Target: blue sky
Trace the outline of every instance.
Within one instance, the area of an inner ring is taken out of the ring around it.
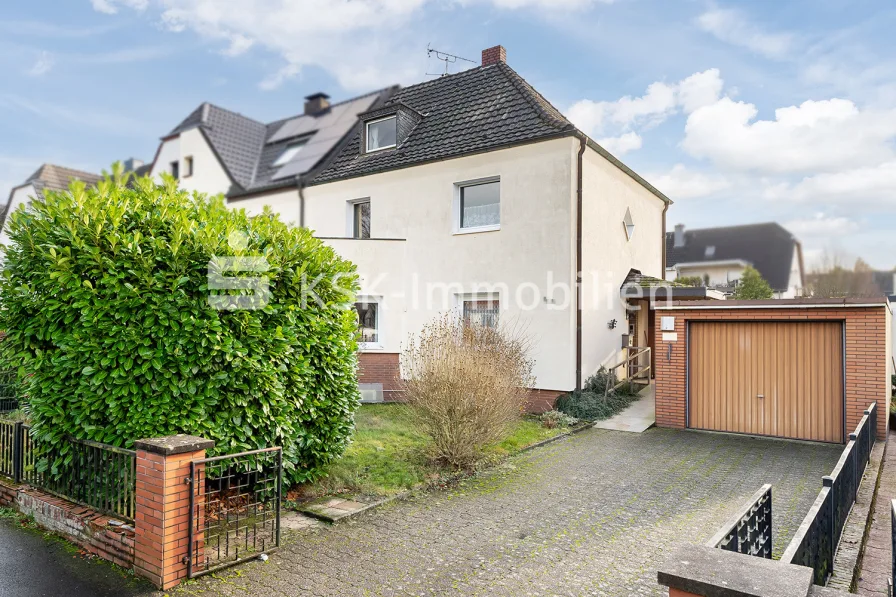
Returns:
[[[896,6],[884,0],[703,1],[699,0],[222,0],[37,0],[5,4],[0,10],[0,194],[4,197],[44,161],[94,171],[129,156],[151,160],[160,138],[203,100],[266,121],[301,112],[303,96],[322,89],[338,100],[394,83],[414,84],[443,69],[443,64],[426,56],[427,45],[478,61],[481,49],[500,43],[508,49],[508,62],[573,121],[675,200],[668,220],[691,228],[773,220],[783,223],[803,241],[810,264],[834,257],[850,265],[859,256],[881,270],[896,267],[896,54],[891,32],[896,24]]]

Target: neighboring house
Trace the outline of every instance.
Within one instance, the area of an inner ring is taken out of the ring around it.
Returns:
[[[674,231],[666,234],[666,279],[673,280],[679,277],[701,277],[709,287],[731,294],[744,269],[748,266],[755,267],[775,292],[775,298],[793,298],[801,295],[806,287],[801,244],[791,233],[775,222],[685,231],[683,224],[676,225]]]
[[[182,188],[212,194],[224,193],[231,205],[260,210],[262,205],[269,205],[289,223],[302,224],[301,187],[303,180],[326,165],[353,133],[358,121],[357,115],[381,104],[395,89],[390,88],[331,105],[327,94],[319,93],[306,97],[303,113],[269,123],[264,123],[206,102],[198,107],[162,139],[149,170],[150,176],[157,177],[166,172],[179,179]]]
[[[21,205],[29,205],[32,199],[41,198],[45,190],[53,190],[57,191],[66,190],[72,180],[81,180],[88,184],[94,184],[102,179],[101,175],[72,169],[50,164],[44,164],[22,184],[17,186],[12,189],[2,217],[2,231],[0,231],[0,244],[7,245],[10,241],[7,231],[8,216],[12,213]]]
[[[362,294],[357,305],[362,325],[361,383],[371,396],[396,390],[400,351],[410,337],[441,312],[456,310],[467,318],[490,324],[499,319],[519,326],[533,341],[536,383],[531,399],[535,408],[549,408],[556,396],[573,389],[605,362],[618,357],[628,316],[619,289],[632,267],[652,276],[663,276],[664,222],[669,199],[581,132],[507,64],[503,47],[485,49],[481,66],[401,89],[382,105],[360,115],[361,125],[330,166],[314,176],[305,190],[305,224],[359,268]],[[576,291],[576,271],[583,272],[580,297]]]

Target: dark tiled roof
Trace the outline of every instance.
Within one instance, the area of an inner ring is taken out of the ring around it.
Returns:
[[[357,114],[365,111],[388,96],[395,88],[388,88],[332,105],[326,110],[314,115],[301,114],[266,124],[206,102],[192,112],[165,137],[170,137],[197,127],[202,131],[236,185],[227,196],[238,196],[269,189],[295,185],[298,177],[321,165],[352,130],[357,120]],[[286,147],[299,138],[307,140],[307,144],[295,158],[286,164],[275,166],[274,163]]]
[[[397,92],[385,105],[402,104],[421,114],[422,118],[406,139],[393,149],[367,154],[361,154],[361,126],[357,128],[354,136],[332,163],[311,181],[316,184],[404,167],[428,161],[445,159],[529,141],[537,140],[574,132],[575,128],[561,113],[504,62],[485,67],[479,67],[405,88]]]
[[[749,225],[691,230],[684,230],[684,247],[674,247],[674,232],[666,232],[666,266],[670,267],[683,263],[742,260],[754,266],[775,291],[783,291],[788,288],[794,253],[798,248],[798,242],[792,234],[777,223],[762,223]],[[707,247],[715,247],[708,252]]]
[[[196,127],[203,131],[213,149],[234,181],[243,188],[248,188],[251,184],[256,163],[267,134],[267,128],[265,124],[242,115],[206,102],[201,105],[167,135],[172,136]]]
[[[103,179],[102,175],[87,172],[63,167],[51,164],[43,164],[40,168],[27,179],[24,184],[33,184],[37,193],[41,193],[46,189],[59,191],[66,190],[69,184],[72,180],[81,180],[88,184],[95,184]]]

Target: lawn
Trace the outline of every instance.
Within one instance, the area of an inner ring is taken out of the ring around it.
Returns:
[[[301,487],[297,492],[290,492],[291,497],[300,499],[339,494],[351,494],[373,497],[390,495],[429,483],[437,482],[452,472],[430,462],[426,455],[427,438],[413,428],[407,406],[399,404],[381,404],[377,405],[362,405],[355,416],[356,429],[351,444],[342,458],[330,466],[326,477],[314,484]],[[528,446],[563,433],[564,429],[545,429],[539,420],[527,417],[519,420],[507,438],[485,450],[486,461],[494,461],[517,452]]]

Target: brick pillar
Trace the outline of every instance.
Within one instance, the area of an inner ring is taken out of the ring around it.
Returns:
[[[214,447],[214,441],[187,435],[177,435],[163,438],[139,440],[135,443],[136,457],[135,566],[137,574],[148,579],[161,589],[168,589],[180,583],[187,575],[186,559],[189,540],[190,485],[185,481],[190,477],[190,461],[204,458],[206,450]],[[200,493],[196,497],[194,504],[195,511],[203,512]],[[198,547],[203,547],[200,540]]]

